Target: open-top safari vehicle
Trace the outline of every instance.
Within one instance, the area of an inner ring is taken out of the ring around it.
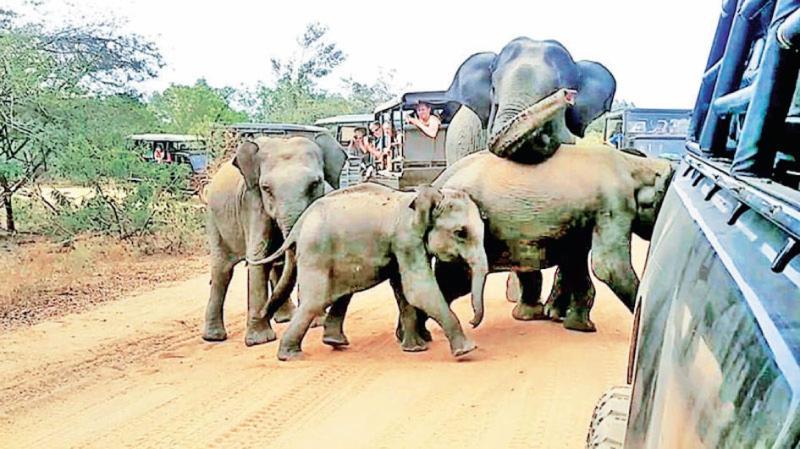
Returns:
[[[448,126],[452,117],[452,111],[459,106],[447,98],[444,91],[431,91],[427,92],[408,92],[396,99],[378,106],[375,110],[375,120],[382,124],[386,122],[392,123],[397,134],[398,144],[393,151],[391,165],[387,171],[378,174],[382,175],[375,178],[376,182],[399,188],[406,188],[428,183],[434,179],[446,168],[445,145]],[[420,103],[426,103],[431,106],[431,113],[439,118],[441,123],[437,136],[433,139],[424,134],[415,126],[405,123],[405,118],[415,114],[415,107]]]
[[[370,124],[375,120],[374,115],[370,114],[350,114],[324,118],[316,121],[315,125],[328,129],[334,136],[343,148],[348,149],[357,129],[361,129],[366,133]],[[357,184],[363,181],[364,175],[362,168],[363,157],[352,150],[348,150],[348,158],[340,179],[340,187],[345,187]]]
[[[195,135],[165,134],[152,133],[150,134],[135,134],[127,137],[133,146],[143,151],[142,155],[145,160],[155,163],[179,164],[188,168],[190,175],[188,183],[188,190],[202,197],[203,189],[208,180],[208,175],[207,171],[209,160],[206,144],[203,138]]]
[[[448,126],[453,112],[459,105],[447,100],[443,91],[410,92],[377,107],[373,114],[345,115],[317,120],[316,125],[328,127],[344,147],[348,148],[356,129],[362,128],[369,133],[369,125],[375,121],[383,128],[386,123],[391,123],[395,135],[392,140],[390,162],[388,166],[365,171],[365,165],[376,164],[372,158],[351,150],[348,165],[342,174],[347,173],[347,182],[341,185],[350,185],[368,180],[396,188],[408,188],[431,182],[446,168],[445,143]],[[420,102],[430,104],[433,114],[441,119],[441,125],[435,139],[426,136],[417,127],[405,123],[405,118],[413,114],[416,106]]]
[[[659,157],[678,161],[685,152],[685,143],[688,132],[691,111],[682,109],[663,109],[627,108],[610,112],[605,118],[604,129],[605,141],[618,148],[634,148],[652,157]]]

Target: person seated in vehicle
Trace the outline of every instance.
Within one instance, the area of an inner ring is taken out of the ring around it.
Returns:
[[[622,143],[623,138],[622,125],[621,123],[617,123],[614,130],[612,134],[608,140],[609,144],[613,146],[618,149],[619,149]]]
[[[370,134],[373,141],[378,145],[383,139],[383,131],[380,123],[376,121],[372,121],[369,125]]]
[[[438,133],[441,124],[441,120],[436,115],[432,114],[432,108],[430,104],[420,100],[415,106],[416,117],[410,116],[406,118],[406,124],[414,125],[416,127],[426,136],[432,139],[435,139]]]
[[[355,155],[359,155],[362,159],[360,164],[362,172],[368,175],[375,170],[374,165],[374,161],[380,154],[369,136],[367,136],[367,130],[364,128],[356,128],[352,139],[348,148],[348,153]]]
[[[383,122],[382,129],[383,140],[382,138],[379,148],[380,152],[380,158],[381,166],[386,170],[391,170],[391,161],[399,146],[400,146],[399,137],[396,133],[392,121]]]

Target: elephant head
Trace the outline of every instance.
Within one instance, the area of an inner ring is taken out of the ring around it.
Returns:
[[[481,323],[484,314],[483,295],[485,280],[488,270],[488,264],[484,246],[484,224],[479,209],[466,193],[453,189],[437,189],[425,186],[418,189],[419,194],[409,206],[417,212],[416,220],[420,230],[424,230],[424,239],[427,252],[443,262],[462,261],[468,265],[471,272],[471,291],[474,316],[470,323],[475,327]]]
[[[460,66],[447,93],[450,99],[459,102],[477,114],[489,132],[488,145],[490,150],[499,156],[526,162],[534,162],[547,157],[562,143],[573,143],[576,135],[582,137],[589,123],[610,109],[617,85],[610,72],[599,63],[588,61],[574,61],[568,51],[557,41],[538,41],[522,37],[513,40],[505,46],[499,54],[479,53],[471,56]]]
[[[232,164],[241,172],[248,190],[259,193],[265,212],[275,219],[281,231],[285,237],[300,215],[311,202],[324,194],[324,181],[334,188],[338,188],[341,171],[347,156],[339,144],[328,133],[320,133],[312,140],[305,137],[278,138],[268,137],[261,137],[255,140],[243,142],[238,148]]]

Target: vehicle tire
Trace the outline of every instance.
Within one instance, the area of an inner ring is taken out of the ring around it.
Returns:
[[[622,449],[624,445],[631,395],[631,386],[617,386],[611,388],[601,396],[594,410],[587,438],[586,449]]]

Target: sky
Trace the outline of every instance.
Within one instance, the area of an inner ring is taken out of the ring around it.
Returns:
[[[333,1],[287,0],[282,2],[234,0],[212,1],[142,0],[38,0],[36,10],[51,23],[119,17],[124,29],[154,40],[167,62],[159,77],[143,86],[148,91],[161,90],[171,83],[190,84],[203,77],[213,86],[252,87],[258,82],[273,83],[269,58],[289,56],[296,47],[296,39],[308,23],[317,21],[329,26],[329,38],[347,54],[347,60],[321,85],[331,89],[342,89],[344,76],[369,83],[382,71],[394,70],[393,83],[408,90],[446,90],[459,64],[473,53],[484,51],[499,52],[507,42],[518,36],[561,41],[575,58],[599,61],[609,68],[618,81],[617,98],[633,102],[640,107],[692,108],[719,14],[721,0],[590,0],[522,1],[496,0],[480,2],[454,1]],[[7,0],[11,7],[21,11],[31,10],[29,0]]]

